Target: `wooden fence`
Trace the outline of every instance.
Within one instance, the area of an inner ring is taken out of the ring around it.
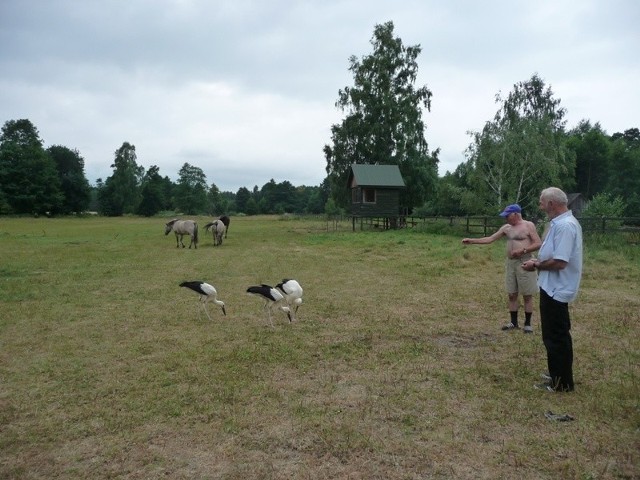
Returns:
[[[504,224],[504,219],[498,216],[431,216],[427,217],[409,216],[401,216],[392,218],[364,217],[333,217],[327,221],[327,230],[340,230],[349,225],[353,231],[358,230],[382,230],[404,228],[413,228],[421,230],[440,230],[449,228],[476,236],[489,236]],[[640,217],[583,217],[578,218],[584,233],[617,233],[624,232],[640,236]],[[546,220],[533,220],[541,234],[543,232]]]
[[[455,217],[409,217],[408,226],[433,223],[441,223],[445,222],[452,227],[456,226],[461,227],[466,233],[486,236],[493,234],[504,223],[504,219],[498,216],[477,216]],[[582,227],[584,233],[606,233],[629,232],[636,232],[640,234],[640,217],[582,217],[578,219]],[[543,230],[546,220],[533,220],[539,230]]]

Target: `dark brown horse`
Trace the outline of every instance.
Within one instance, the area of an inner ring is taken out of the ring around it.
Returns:
[[[227,234],[229,229],[230,219],[228,216],[224,215],[223,215],[219,217],[219,220],[221,220],[225,227],[225,238],[227,238]]]

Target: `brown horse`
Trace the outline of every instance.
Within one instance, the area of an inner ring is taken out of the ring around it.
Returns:
[[[230,222],[230,218],[228,216],[224,215],[223,215],[219,217],[219,220],[221,220],[225,227],[225,238],[227,238],[227,234],[229,229]]]

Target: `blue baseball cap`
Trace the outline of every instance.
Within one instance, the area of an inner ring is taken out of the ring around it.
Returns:
[[[509,214],[516,213],[521,213],[521,207],[517,204],[513,204],[506,207],[503,212],[502,211],[499,215],[503,217],[507,217]]]

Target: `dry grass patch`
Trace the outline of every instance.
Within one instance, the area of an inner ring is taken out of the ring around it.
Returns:
[[[532,388],[546,364],[535,311],[533,336],[499,331],[508,318],[503,288],[503,244],[476,249],[462,248],[459,236],[435,235],[408,230],[392,232],[328,232],[325,222],[267,217],[233,218],[229,237],[219,249],[203,236],[198,250],[176,249],[174,238],[163,236],[164,219],[5,219],[0,226],[0,248],[7,253],[0,267],[0,478],[40,479],[63,478],[180,478],[262,479],[303,478],[422,479],[426,478],[627,479],[640,477],[638,462],[639,258],[637,247],[587,243],[582,294],[572,307],[577,387],[575,394],[547,395]],[[244,293],[249,285],[264,282],[274,284],[287,276],[299,279],[306,292],[295,324],[276,312],[272,329],[264,317],[261,301]],[[229,315],[211,306],[212,322],[200,310],[195,293],[177,287],[180,281],[200,279],[215,284]],[[543,416],[547,410],[574,415],[574,422],[551,422]]]

